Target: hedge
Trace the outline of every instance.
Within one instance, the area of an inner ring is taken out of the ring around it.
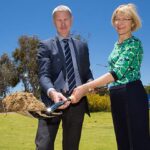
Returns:
[[[91,112],[107,111],[110,111],[111,110],[110,105],[110,99],[109,95],[100,96],[99,94],[89,94],[87,95],[89,106],[89,108]]]

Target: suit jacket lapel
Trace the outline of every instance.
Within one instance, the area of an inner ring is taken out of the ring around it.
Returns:
[[[55,45],[58,50],[59,54],[60,54],[60,58],[63,65],[62,72],[63,72],[64,80],[66,77],[65,64],[65,60],[63,51],[60,43],[57,37],[55,37]]]
[[[75,53],[76,61],[79,71],[80,76],[81,78],[81,69],[79,64],[80,60],[79,57],[80,59],[79,55],[79,51],[77,50],[77,46],[74,40],[71,38],[74,49]],[[79,49],[79,48],[78,47],[78,49]]]

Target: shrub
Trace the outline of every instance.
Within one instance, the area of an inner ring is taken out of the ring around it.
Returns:
[[[88,94],[87,96],[89,104],[89,108],[91,112],[106,111],[110,111],[110,100],[109,95],[100,96],[99,94]]]

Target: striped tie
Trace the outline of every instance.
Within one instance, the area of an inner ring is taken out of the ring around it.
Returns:
[[[68,81],[69,94],[71,94],[73,90],[76,86],[75,74],[73,64],[71,53],[71,51],[69,47],[68,39],[63,39],[64,45],[65,56],[66,68],[66,73]]]

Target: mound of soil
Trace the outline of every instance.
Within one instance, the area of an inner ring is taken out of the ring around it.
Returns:
[[[27,116],[37,118],[49,118],[56,117],[62,114],[62,112],[48,112],[46,107],[43,102],[39,101],[32,93],[24,92],[18,92],[11,94],[7,96],[2,100],[0,100],[0,111],[3,112],[14,112]]]
[[[41,101],[37,100],[35,96],[31,93],[25,92],[18,92],[11,94],[5,97],[2,101],[3,104],[6,111],[11,112],[26,111],[44,111],[46,109],[44,104]]]

